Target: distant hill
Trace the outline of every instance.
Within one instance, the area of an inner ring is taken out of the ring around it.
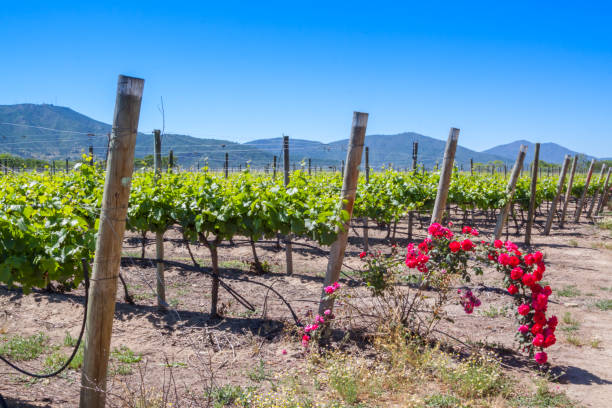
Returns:
[[[528,146],[525,162],[532,163],[535,149],[535,143],[525,140],[518,140],[507,144],[499,145],[483,151],[485,153],[494,154],[503,157],[508,160],[515,160],[519,149],[520,145],[524,145]],[[555,143],[550,142],[548,143],[541,143],[540,150],[540,160],[550,163],[562,163],[566,154],[573,156],[580,153],[571,150]],[[593,158],[593,156],[583,155],[585,159],[589,160]]]
[[[8,153],[22,157],[49,160],[79,159],[93,145],[96,160],[105,159],[108,140],[108,134],[111,130],[111,125],[92,119],[69,108],[45,104],[20,104],[18,105],[0,105],[0,153]],[[228,141],[213,139],[204,139],[178,134],[165,134],[162,143],[162,154],[167,155],[172,148],[178,164],[183,166],[202,165],[206,162],[212,167],[219,168],[223,166],[225,151],[229,153],[232,166],[245,165],[248,160],[260,165],[271,161],[271,155],[252,147]],[[138,133],[135,152],[136,157],[142,157],[153,153],[153,135],[149,133]]]
[[[92,119],[69,108],[45,104],[21,104],[17,105],[0,105],[0,153],[9,153],[20,157],[47,160],[78,160],[93,144],[96,160],[104,160],[111,125]],[[172,148],[177,163],[184,167],[208,165],[213,168],[222,168],[226,151],[228,153],[231,167],[245,166],[248,162],[251,166],[261,167],[272,163],[273,156],[277,156],[279,169],[282,165],[282,137],[256,140],[242,144],[216,139],[202,139],[180,134],[165,134],[162,141],[162,154],[167,155]],[[370,166],[377,168],[391,164],[396,169],[410,168],[412,163],[412,142],[418,142],[418,163],[430,168],[442,161],[446,139],[438,139],[411,132],[390,135],[366,135],[366,143],[370,151]],[[311,158],[313,166],[338,166],[346,158],[348,138],[329,143],[290,138],[290,163],[298,166]],[[471,158],[476,164],[498,161],[510,164],[514,162],[520,144],[528,145],[527,162],[533,157],[533,143],[521,140],[479,152],[458,146],[455,162],[467,169]],[[544,161],[558,163],[562,161],[565,154],[577,153],[553,143],[544,143],[541,147],[541,157]],[[136,147],[136,157],[140,158],[153,153],[153,136],[149,133],[138,133]]]

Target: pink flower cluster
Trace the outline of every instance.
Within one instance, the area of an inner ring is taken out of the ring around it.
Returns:
[[[452,231],[448,228],[443,227],[441,224],[437,223],[433,223],[429,226],[428,230],[428,234],[433,237],[436,238],[440,238],[444,237],[448,239],[451,239],[454,235]]]
[[[340,288],[340,286],[338,282],[336,282],[331,285],[324,288],[325,293],[329,295],[333,294],[334,292]]]
[[[461,304],[464,308],[465,313],[469,314],[473,313],[474,308],[481,306],[481,301],[473,295],[473,294],[470,290],[466,290],[461,296]],[[463,292],[459,289],[458,292],[460,294]]]
[[[325,323],[333,319],[333,315],[330,309],[324,311],[324,316],[316,315],[315,318],[315,322],[304,327],[304,333],[301,342],[304,347],[308,347],[313,334],[317,330]]]

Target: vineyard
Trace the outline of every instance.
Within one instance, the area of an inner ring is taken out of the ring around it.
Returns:
[[[230,173],[227,152],[223,171],[177,169],[170,150],[167,171],[162,171],[161,130],[154,130],[153,166],[133,170],[143,79],[119,76],[114,122],[105,160],[94,162],[93,154],[59,172],[53,164],[43,172],[14,173],[5,164],[0,181],[0,299],[4,312],[0,321],[0,359],[13,371],[0,382],[0,406],[126,407],[130,408],[209,407],[271,408],[276,407],[569,407],[608,401],[609,337],[596,335],[612,326],[609,315],[612,282],[605,272],[611,261],[609,197],[611,171],[603,164],[597,177],[593,158],[586,173],[576,172],[578,157],[566,155],[560,171],[541,175],[538,142],[530,171],[523,171],[527,147],[522,144],[511,172],[491,167],[491,173],[465,171],[454,163],[460,129],[451,128],[441,164],[429,171],[417,164],[418,144],[413,144],[413,170],[371,169],[365,138],[368,114],[355,111],[346,156],[339,170],[311,172],[311,165],[290,171],[289,136],[283,136],[283,171],[277,173],[276,155],[272,171],[246,168]]]
[[[320,245],[329,245],[336,239],[336,229],[346,217],[338,208],[338,198],[342,185],[341,173],[321,173],[312,177],[302,170],[291,173],[289,185],[285,188],[280,177],[275,180],[270,175],[247,171],[225,178],[221,173],[203,172],[164,173],[157,181],[152,171],[135,173],[128,210],[127,229],[146,238],[147,233],[163,233],[175,226],[179,227],[186,242],[230,241],[239,236],[254,242],[289,234],[306,239]],[[93,259],[103,186],[103,174],[94,167],[84,165],[67,173],[21,173],[0,178],[0,215],[2,254],[0,260],[0,281],[9,285],[19,284],[27,291],[33,287],[44,288],[52,281],[77,284],[82,280],[81,258]],[[431,211],[436,195],[439,173],[399,172],[389,170],[371,174],[367,184],[361,175],[352,217],[360,220],[367,219],[375,225],[386,228],[395,238],[395,226],[411,212],[427,214]],[[496,212],[507,202],[504,175],[473,175],[456,171],[452,177],[448,200],[454,215],[465,222],[473,220],[475,214],[494,224]],[[530,199],[529,176],[519,178],[514,198],[515,235],[522,230]],[[557,176],[539,179],[535,201],[539,214],[547,213],[547,206],[556,194]],[[578,176],[573,183],[571,197],[578,201],[584,190],[584,176]],[[587,198],[596,198],[606,180],[602,179],[590,183]],[[358,221],[353,223],[354,228],[361,229]]]

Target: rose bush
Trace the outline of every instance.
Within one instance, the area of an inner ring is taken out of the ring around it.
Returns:
[[[537,364],[544,364],[548,357],[544,350],[556,343],[555,332],[558,318],[546,316],[548,299],[552,292],[549,286],[542,287],[539,283],[546,269],[542,252],[522,254],[517,245],[509,241],[504,242],[497,240],[490,242],[478,239],[480,232],[475,228],[465,225],[459,234],[455,234],[452,230],[437,223],[432,223],[428,229],[429,237],[416,245],[412,243],[407,246],[404,262],[409,270],[415,270],[421,273],[420,285],[416,289],[415,299],[423,299],[422,288],[432,288],[439,292],[435,304],[427,308],[427,302],[422,302],[416,310],[430,312],[438,321],[442,314],[440,306],[446,301],[450,282],[460,280],[469,284],[472,271],[478,275],[483,273],[483,267],[494,267],[502,274],[504,287],[513,298],[516,305],[515,311],[519,326],[516,332],[517,339],[522,349],[535,357]],[[359,255],[366,264],[362,272],[362,278],[375,296],[382,296],[386,293],[390,296],[396,296],[395,284],[403,274],[397,271],[398,261],[395,247],[390,255],[384,256],[379,252]],[[471,291],[458,289],[459,301],[468,315],[481,304]],[[416,316],[422,322],[424,318]]]

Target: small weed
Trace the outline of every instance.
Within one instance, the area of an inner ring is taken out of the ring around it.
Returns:
[[[66,332],[63,343],[65,347],[75,347],[77,343],[78,339],[77,338],[73,338],[69,332]]]
[[[574,247],[578,247],[578,241],[574,239],[571,239],[568,241],[569,245],[570,245]]]
[[[600,338],[595,337],[590,340],[589,345],[593,348],[597,349],[601,348],[601,342],[602,342]]]
[[[577,334],[573,333],[569,333],[566,337],[566,341],[570,344],[574,346],[579,347],[583,346],[584,344],[582,340]]]
[[[266,370],[264,361],[260,359],[258,365],[248,372],[247,373],[248,378],[256,382],[260,382],[267,379],[270,375],[268,371]]]
[[[224,386],[213,389],[211,393],[211,397],[213,402],[213,408],[221,408],[233,404],[238,401],[245,398],[248,391],[239,386],[228,385],[224,385]]]
[[[503,307],[497,308],[492,305],[491,305],[488,310],[483,310],[479,312],[482,315],[490,318],[494,318],[502,316],[506,318],[508,310],[507,307]]]
[[[511,406],[518,407],[543,408],[572,408],[576,407],[576,404],[562,392],[553,392],[549,390],[547,385],[543,380],[540,385],[539,385],[535,394],[528,396],[523,396],[517,397],[510,401]]]
[[[562,289],[557,292],[558,295],[564,297],[576,297],[580,295],[581,293],[579,289],[578,289],[576,285],[568,285],[570,286],[566,286]]]
[[[605,300],[600,300],[595,303],[595,306],[599,309],[603,311],[607,311],[612,310],[612,299],[603,299]]]
[[[175,298],[171,298],[169,302],[169,304],[172,308],[176,308],[179,304],[180,303],[179,299]]]
[[[430,408],[458,408],[463,407],[460,400],[456,397],[449,395],[435,394],[425,399],[425,407]]]
[[[0,339],[0,354],[5,356],[15,361],[23,361],[32,360],[44,353],[45,345],[48,339],[42,332],[41,333],[27,337],[17,335],[10,338],[4,338]]]
[[[111,357],[119,363],[112,369],[112,374],[117,375],[131,375],[132,373],[131,365],[139,362],[143,359],[141,355],[137,354],[126,346],[122,346],[119,348],[115,348],[111,353]]]
[[[570,312],[566,312],[563,317],[562,322],[565,324],[560,329],[566,332],[575,332],[579,329],[580,325],[580,324],[577,320],[572,317]]]

